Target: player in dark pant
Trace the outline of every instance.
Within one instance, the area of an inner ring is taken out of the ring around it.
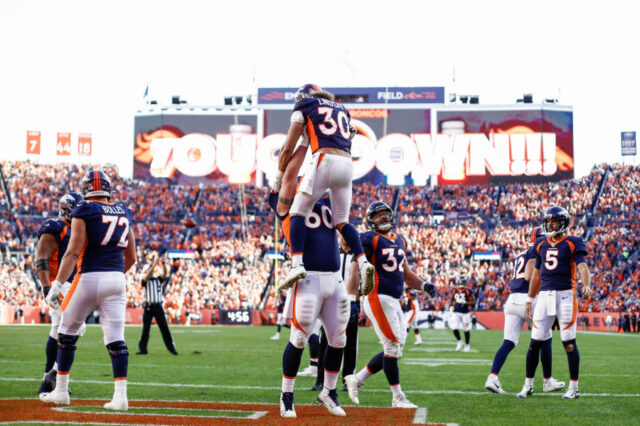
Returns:
[[[167,323],[164,310],[162,306],[162,300],[169,277],[169,272],[165,263],[160,260],[160,256],[158,256],[151,266],[142,282],[145,292],[145,297],[142,334],[138,345],[139,349],[138,355],[144,355],[148,354],[147,347],[152,319],[155,318],[162,335],[165,345],[170,353],[174,355],[178,355]]]

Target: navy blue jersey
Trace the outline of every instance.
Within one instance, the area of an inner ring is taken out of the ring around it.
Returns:
[[[585,262],[585,257],[588,253],[586,245],[584,241],[581,237],[573,236],[566,236],[562,239],[554,243],[550,237],[539,238],[535,243],[536,269],[540,269],[540,290],[567,290],[575,287],[576,269],[578,264]]]
[[[511,293],[528,293],[529,285],[529,281],[525,279],[525,269],[527,262],[531,259],[535,258],[535,253],[534,246],[531,247],[517,255],[514,261],[514,267],[513,276],[510,282],[510,289]]]
[[[56,249],[48,260],[49,268],[49,278],[50,282],[55,280],[59,267],[61,261],[67,249],[69,241],[71,229],[70,223],[60,218],[52,218],[46,220],[38,231],[37,235],[38,239],[44,234],[51,234],[56,240],[58,244],[58,248]],[[73,281],[77,269],[74,267],[73,271],[68,280],[69,282]]]
[[[303,255],[303,263],[307,271],[330,272],[335,272],[340,270],[340,260],[339,249],[336,231],[333,225],[332,216],[329,197],[325,195],[314,205],[311,213],[306,217],[305,222],[307,233]],[[290,220],[290,215],[285,217],[279,217],[282,221],[282,226],[285,237],[291,247],[289,234]],[[268,201],[275,212],[278,198],[278,194],[271,194]]]
[[[467,288],[458,289],[460,288],[454,288],[452,293],[455,301],[454,308],[454,312],[463,313],[469,313],[470,306],[468,303],[472,298],[471,291]]]
[[[124,273],[124,256],[128,243],[129,231],[133,221],[132,214],[128,208],[120,204],[83,200],[71,213],[72,218],[78,218],[83,219],[86,225],[87,241],[82,253],[78,260],[79,273],[102,271],[119,271]]]
[[[368,260],[375,268],[375,285],[372,293],[385,294],[393,297],[397,299],[401,297],[404,285],[404,264],[407,254],[408,246],[405,238],[398,234],[390,233],[386,235],[372,231],[368,231],[359,235]]]
[[[350,137],[350,116],[348,111],[343,104],[336,102],[314,97],[310,97],[299,100],[294,107],[294,111],[300,111],[304,118],[312,153],[315,153],[319,148],[328,147],[338,148],[350,153],[351,144]]]
[[[286,294],[285,292],[281,292],[278,297],[277,312],[281,314],[283,313],[284,308],[286,301]]]

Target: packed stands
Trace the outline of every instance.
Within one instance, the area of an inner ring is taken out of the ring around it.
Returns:
[[[364,229],[362,218],[367,206],[376,198],[392,204],[397,197],[397,231],[407,237],[411,249],[410,258],[419,274],[439,285],[438,296],[431,302],[438,311],[447,307],[450,284],[459,275],[468,275],[477,295],[476,310],[500,310],[508,294],[513,259],[526,245],[526,236],[533,226],[541,225],[541,216],[550,205],[563,205],[574,217],[570,231],[587,239],[594,297],[580,301],[580,310],[597,312],[637,309],[640,303],[640,265],[638,258],[640,243],[640,168],[620,165],[599,165],[584,178],[553,183],[438,187],[392,186],[355,183],[351,220]],[[169,181],[147,182],[120,178],[115,167],[105,167],[115,186],[113,198],[129,206],[134,214],[140,261],[129,273],[128,306],[139,307],[142,299],[140,280],[158,247],[194,251],[194,260],[176,260],[170,288],[165,303],[171,316],[178,319],[180,312],[212,308],[238,309],[262,307],[264,289],[274,273],[274,266],[266,254],[274,249],[274,218],[267,204],[267,189],[248,186],[175,185]],[[0,200],[0,283],[0,304],[37,306],[41,299],[29,271],[36,243],[36,232],[45,218],[57,215],[57,201],[65,193],[74,188],[91,165],[45,165],[26,161],[1,163],[9,193]],[[472,261],[473,252],[499,252],[502,262]],[[199,225],[190,230],[180,224],[187,215]],[[268,298],[266,307],[273,307],[273,298]],[[434,220],[436,213],[443,218],[442,223]],[[285,269],[279,266],[280,279]],[[247,214],[243,216],[243,201]]]

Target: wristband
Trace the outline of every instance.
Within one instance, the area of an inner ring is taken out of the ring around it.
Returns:
[[[532,302],[536,299],[528,296],[526,302],[527,303],[534,303]]]

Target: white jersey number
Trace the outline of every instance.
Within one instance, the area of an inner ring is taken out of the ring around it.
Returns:
[[[106,234],[101,242],[101,246],[106,246],[110,242],[115,230],[116,226],[124,226],[124,229],[118,242],[116,245],[119,247],[127,247],[128,245],[129,223],[128,218],[124,216],[106,215],[102,215],[102,222],[109,224]]]
[[[558,261],[558,249],[553,248],[549,248],[546,253],[545,266],[546,270],[553,270],[557,268],[559,262]]]

